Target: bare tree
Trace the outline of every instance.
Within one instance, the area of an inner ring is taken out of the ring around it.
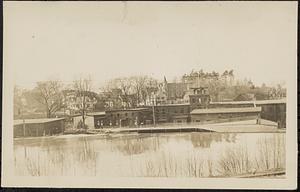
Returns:
[[[145,104],[151,93],[157,91],[158,87],[158,83],[157,80],[151,77],[147,76],[141,76],[136,76],[126,77],[116,78],[109,81],[108,81],[104,87],[102,87],[102,91],[109,93],[111,93],[113,98],[119,98],[123,103],[123,107],[135,107],[136,105]]]
[[[142,99],[142,93],[145,88],[147,80],[147,76],[135,76],[131,77],[133,85],[133,88],[135,92],[137,101],[136,100],[137,104],[141,104],[140,103]]]
[[[155,79],[151,77],[147,77],[145,82],[144,85],[144,86],[141,91],[141,99],[145,105],[146,103],[147,98],[149,98],[153,92],[157,92],[158,88],[158,81]]]
[[[154,91],[153,88],[159,89],[158,88],[158,84],[157,80],[152,78],[148,76],[133,76],[132,78],[131,76],[133,89],[136,95],[137,101],[137,102],[139,105],[142,101],[145,105],[147,97],[149,97],[151,93],[152,92]],[[150,92],[148,91],[152,88],[152,91]]]
[[[39,102],[45,106],[47,118],[48,118],[52,117],[54,113],[61,109],[63,105],[62,98],[63,100],[63,96],[61,91],[62,85],[59,81],[45,81],[41,82],[37,82],[36,91],[37,89],[37,97],[36,97]]]
[[[14,99],[13,103],[14,107],[14,115],[16,115],[16,116],[21,114],[22,103],[21,99],[23,94],[21,88],[17,87],[19,86],[14,86]]]
[[[82,103],[79,105],[82,117],[83,128],[84,127],[85,129],[85,117],[87,110],[88,107],[87,104],[91,91],[92,86],[92,82],[90,77],[86,78],[80,77],[80,78],[75,80],[73,84],[76,96],[80,99],[80,103]]]

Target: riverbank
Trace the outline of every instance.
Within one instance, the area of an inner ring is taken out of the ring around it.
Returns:
[[[285,178],[286,172],[286,170],[281,168],[279,169],[273,169],[262,171],[257,171],[250,173],[251,172],[241,174],[228,176],[224,175],[214,176],[211,178],[228,178],[226,177],[235,178],[280,178]]]
[[[208,132],[231,133],[284,133],[286,129],[278,129],[276,123],[270,121],[264,120],[261,121],[261,124],[256,124],[256,120],[248,120],[244,121],[241,121],[221,123],[207,124],[186,124],[170,126],[143,127],[131,128],[121,127],[123,128],[115,128],[93,129],[89,129],[88,132],[96,134],[99,133],[106,133],[110,134],[117,133],[134,133],[132,132],[139,133],[164,133],[179,132],[177,133],[184,132]]]
[[[234,176],[232,177],[239,178],[263,178],[261,177],[270,178],[284,178],[286,173],[284,169],[280,169],[278,170],[274,170],[264,171],[255,173],[251,173],[243,174]]]
[[[85,136],[100,135],[104,136],[119,135],[128,135],[144,133],[176,133],[199,132],[206,132],[229,133],[285,133],[287,129],[278,129],[275,123],[270,121],[264,120],[261,121],[261,124],[256,124],[256,120],[248,120],[244,121],[239,121],[222,123],[206,124],[183,124],[179,125],[179,124],[170,125],[166,126],[167,125],[161,125],[154,127],[142,127],[130,128],[126,127],[118,128],[89,129],[72,129],[66,130],[63,134],[48,136],[44,136],[41,138],[50,137],[48,138],[64,137]],[[19,138],[14,138],[14,140],[32,139],[38,137],[17,137]]]

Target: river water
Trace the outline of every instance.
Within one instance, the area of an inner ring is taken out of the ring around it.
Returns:
[[[143,134],[129,134],[105,136],[101,135],[70,135],[51,137],[27,138],[14,139],[14,155],[15,175],[21,175],[46,176],[87,176],[110,177],[198,177],[233,176],[241,174],[257,172],[273,169],[285,169],[285,133],[203,133],[195,132],[193,133]]]

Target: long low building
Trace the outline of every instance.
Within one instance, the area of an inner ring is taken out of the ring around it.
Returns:
[[[65,119],[63,118],[47,118],[43,119],[24,119],[14,120],[14,137],[26,137],[45,136],[49,136],[58,134],[63,133],[65,126]]]
[[[260,118],[261,108],[262,107],[243,107],[241,108],[217,108],[199,109],[195,109],[190,113],[192,122],[217,122],[224,121],[239,120],[243,120]]]
[[[141,108],[123,109],[115,110],[111,110],[103,112],[99,112],[89,113],[88,116],[94,116],[94,128],[109,127],[132,127],[153,124],[154,122],[158,124],[163,123],[185,123],[189,122],[190,110],[190,104],[166,104],[164,105],[148,106]]]
[[[251,107],[255,106],[258,107],[262,107],[261,116],[262,119],[270,120],[271,121],[276,122],[278,123],[278,127],[283,128],[287,127],[286,126],[286,100],[284,97],[283,99],[273,100],[267,100],[247,101],[241,101],[221,102],[211,102],[209,106],[209,108],[228,108],[247,107]]]
[[[148,108],[130,108],[132,109],[127,109],[111,110],[103,112],[96,112],[88,114],[89,116],[93,116],[94,118],[94,124],[95,128],[108,127],[132,127],[140,125],[150,124],[154,123],[152,121],[152,111]]]
[[[192,105],[187,103],[181,104],[163,104],[152,106],[146,106],[138,108],[120,109],[89,113],[87,114],[90,118],[90,123],[89,128],[120,127],[141,127],[155,124],[183,123],[198,122],[213,122],[236,121],[260,118],[272,121],[278,123],[278,127],[285,127],[285,106],[286,104],[284,100],[266,100],[264,101],[256,101],[220,102],[213,102],[204,108],[195,108],[191,106]]]

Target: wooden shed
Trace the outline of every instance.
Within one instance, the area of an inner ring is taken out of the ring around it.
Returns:
[[[13,133],[14,137],[27,137],[46,136],[56,135],[62,133],[64,133],[63,132],[65,128],[65,119],[63,118],[45,118],[43,119],[24,119],[14,120],[14,131]]]
[[[215,123],[213,122],[228,121],[236,121],[261,118],[260,117],[261,109],[261,107],[243,107],[239,108],[220,108],[200,109],[196,109],[191,112],[191,121],[194,122],[210,122]]]

